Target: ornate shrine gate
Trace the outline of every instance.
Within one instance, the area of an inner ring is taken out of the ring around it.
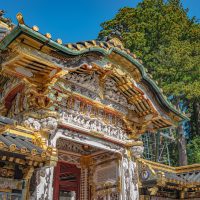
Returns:
[[[114,200],[123,199],[123,195],[128,195],[133,196],[136,200],[138,197],[138,191],[136,167],[130,156],[130,151],[125,151],[124,148],[119,145],[100,139],[99,139],[87,134],[82,130],[71,129],[62,123],[62,128],[58,129],[55,135],[54,134],[51,141],[55,144],[58,151],[58,163],[55,169],[52,168],[50,173],[52,177],[48,180],[52,179],[53,191],[53,195],[54,199],[62,199],[69,198],[79,200],[93,199],[100,200]],[[41,182],[37,187],[38,189],[43,188],[47,185],[47,182]],[[50,188],[46,191],[48,198],[52,195],[52,191]],[[127,186],[127,192],[123,194],[121,189],[122,185],[125,189]],[[132,151],[139,153],[133,146]],[[137,147],[138,151],[141,148]],[[52,175],[54,170],[54,176]]]
[[[114,152],[108,151],[106,147],[104,150],[93,146],[90,146],[86,143],[78,143],[74,142],[61,138],[57,141],[57,146],[59,154],[59,163],[55,169],[54,178],[54,200],[59,196],[58,192],[60,191],[60,195],[64,197],[65,192],[72,191],[68,194],[76,193],[76,199],[100,199],[107,195],[107,199],[111,196],[116,196],[116,199],[119,199],[119,190],[121,181],[120,172],[120,168],[119,155]],[[58,180],[60,169],[62,177]],[[67,175],[64,177],[63,175]]]
[[[0,90],[1,96],[0,115],[7,117],[7,121],[13,121],[12,125],[1,124],[1,130],[4,135],[0,139],[0,148],[10,156],[1,158],[3,167],[8,168],[14,159],[17,165],[21,165],[21,177],[26,177],[26,185],[24,189],[24,199],[43,200],[71,199],[82,200],[139,200],[137,168],[136,162],[143,150],[143,145],[139,138],[141,134],[148,130],[152,132],[161,128],[165,128],[176,124],[187,117],[178,112],[167,101],[160,90],[146,72],[140,60],[128,50],[124,48],[119,38],[106,37],[104,41],[89,41],[63,45],[61,40],[53,41],[49,33],[43,35],[38,32],[38,27],[31,28],[25,25],[22,14],[17,14],[19,25],[8,30],[7,36],[0,41],[0,60],[1,64],[0,81]],[[16,155],[24,160],[15,159]],[[24,147],[19,141],[21,137]]]

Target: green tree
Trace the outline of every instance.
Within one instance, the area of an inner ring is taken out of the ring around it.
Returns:
[[[144,65],[153,76],[154,79],[158,81],[160,87],[162,87],[167,96],[173,95],[173,102],[178,108],[180,105],[180,101],[184,103],[192,115],[192,137],[200,136],[200,25],[196,19],[188,17],[188,10],[183,8],[180,0],[144,0],[135,7],[137,8],[131,8],[127,7],[120,9],[114,18],[101,24],[102,28],[101,32],[98,34],[100,39],[114,31],[120,31],[124,45],[124,46],[136,54],[139,58],[143,60]],[[180,155],[184,150],[184,142],[184,138],[178,138],[183,143],[179,145]],[[185,164],[186,161],[180,161],[180,164]],[[180,127],[177,132],[181,131]]]
[[[188,154],[190,154],[188,161],[189,159],[189,163],[200,163],[200,150],[199,152],[200,144],[200,137],[194,137],[193,140],[191,140],[188,144],[187,148]]]

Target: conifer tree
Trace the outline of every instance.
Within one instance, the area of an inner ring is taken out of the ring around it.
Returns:
[[[180,0],[144,0],[136,6],[136,8],[125,7],[119,10],[114,19],[101,23],[102,29],[99,35],[100,39],[114,31],[120,31],[123,40],[124,46],[136,54],[139,58],[143,60],[144,65],[153,76],[154,79],[158,81],[160,87],[162,87],[166,95],[173,96],[173,103],[175,103],[177,107],[183,107],[183,103],[191,115],[192,133],[191,137],[200,136],[200,25],[194,16],[192,19],[188,15],[188,10],[183,8]],[[180,164],[186,164],[184,160],[184,157]],[[183,148],[184,142],[178,146]],[[180,153],[185,151],[185,149],[180,149]],[[185,138],[178,139],[181,141]]]

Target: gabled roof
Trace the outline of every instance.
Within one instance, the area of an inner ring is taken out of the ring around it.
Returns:
[[[142,183],[142,187],[150,188],[155,186],[156,185],[160,185],[163,180],[164,184],[161,186],[172,189],[179,188],[183,188],[194,189],[200,187],[200,164],[196,164],[177,167],[174,167],[155,162],[143,159],[139,158],[141,159],[138,159],[139,169],[140,180]]]
[[[170,103],[156,84],[147,73],[143,65],[141,60],[137,59],[136,55],[132,53],[127,49],[124,48],[118,41],[110,40],[106,42],[104,41],[91,40],[91,41],[80,42],[72,44],[67,44],[63,45],[61,40],[53,41],[50,34],[44,35],[38,32],[38,28],[35,26],[31,28],[24,24],[23,18],[21,14],[18,14],[17,16],[19,24],[0,42],[0,48],[3,52],[12,42],[14,40],[22,34],[26,35],[43,44],[64,55],[78,56],[90,52],[96,52],[101,54],[107,57],[113,53],[118,55],[134,65],[140,73],[142,78],[141,79],[141,83],[147,87],[148,89],[154,96],[161,107],[168,112],[172,112],[179,119],[175,121],[188,120],[188,117],[176,110],[174,106]]]
[[[13,154],[23,153],[24,155],[29,154],[36,156],[42,156],[43,158],[46,157],[45,150],[33,143],[31,138],[20,136],[7,132],[6,132],[0,135],[0,143],[1,151],[11,150],[9,151],[15,153]]]
[[[55,160],[57,155],[56,151],[53,147],[49,146],[46,145],[46,141],[42,138],[40,134],[35,132],[34,131],[21,126],[16,125],[16,122],[12,119],[1,116],[0,117],[0,160],[6,160],[14,162],[23,164],[28,163],[26,164],[31,165],[31,163],[35,164],[35,166],[40,165],[40,166],[48,162]]]

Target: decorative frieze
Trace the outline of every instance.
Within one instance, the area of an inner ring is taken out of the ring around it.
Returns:
[[[15,174],[14,169],[11,168],[11,169],[5,167],[1,167],[0,170],[0,177],[5,177],[10,178],[14,177],[14,172]]]
[[[97,147],[100,149],[109,150],[112,152],[117,152],[124,148],[122,147],[121,146],[108,141],[91,136],[80,133],[80,131],[71,130],[67,129],[58,129],[54,135],[52,135],[51,140],[57,141],[58,138],[62,138],[70,140],[83,144],[92,146]]]
[[[120,117],[116,115],[111,112],[109,112],[100,107],[92,105],[93,104],[86,103],[80,99],[76,98],[68,98],[66,111],[63,111],[61,115],[61,121],[63,122],[72,124],[80,126],[85,129],[91,131],[104,134],[118,139],[123,140],[128,138],[127,134],[125,130],[126,126],[124,122]]]
[[[80,86],[88,89],[97,94],[100,92],[99,77],[99,76],[96,72],[90,73],[92,74],[83,73],[79,73],[73,72],[66,76],[66,79],[70,82],[74,83]]]
[[[109,78],[107,80],[106,78],[105,85],[105,90],[104,88],[105,94],[105,98],[117,103],[129,109],[129,110],[133,110],[135,109],[134,105],[129,104],[127,100],[123,94],[122,94],[118,88],[116,83],[113,79]]]
[[[68,152],[72,152],[76,154],[83,155],[87,155],[98,152],[100,150],[97,148],[86,145],[81,144],[73,142],[69,140],[66,140],[62,138],[59,138],[57,141],[56,146],[58,150],[66,151]]]
[[[83,73],[79,73],[73,72],[66,76],[66,79],[70,82],[65,84],[61,83],[57,83],[64,89],[67,89],[73,91],[77,93],[85,96],[96,101],[98,101],[115,109],[125,114],[127,114],[129,109],[130,110],[134,111],[135,107],[134,105],[129,104],[126,98],[120,91],[117,86],[117,84],[114,80],[110,78],[106,78],[106,80],[101,80],[100,76],[95,72],[91,74]],[[105,81],[104,85],[101,81]]]
[[[63,112],[62,115],[62,119],[60,119],[64,122],[80,126],[85,129],[89,131],[93,131],[95,132],[104,134],[121,140],[126,139],[128,138],[125,132],[122,128],[113,126],[114,125],[107,124],[99,119],[96,118],[92,119],[91,118],[86,116],[86,115],[70,113]]]
[[[57,120],[55,118],[51,117],[43,118],[44,119],[39,119],[31,117],[26,117],[23,123],[25,126],[33,129],[37,131],[40,130],[47,130],[52,131],[56,129],[58,124]]]

